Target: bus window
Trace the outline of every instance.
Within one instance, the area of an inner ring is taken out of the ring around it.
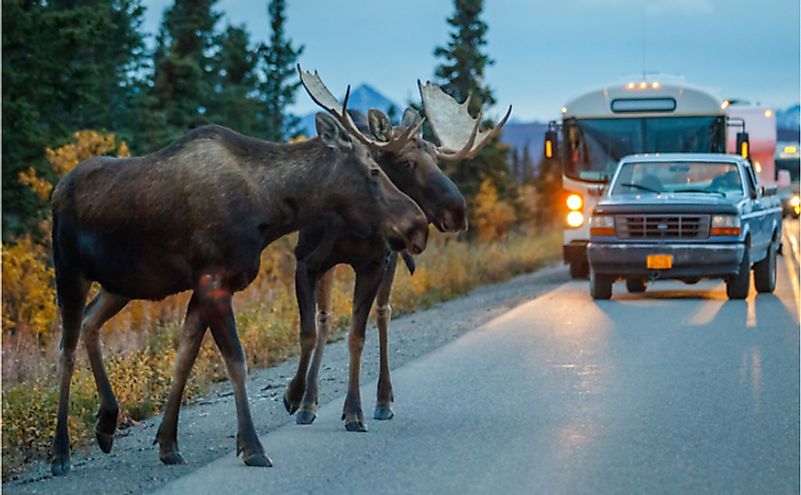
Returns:
[[[678,117],[676,118],[659,118],[645,119],[645,132],[646,152],[684,152],[697,153],[722,152],[723,135],[722,117]]]

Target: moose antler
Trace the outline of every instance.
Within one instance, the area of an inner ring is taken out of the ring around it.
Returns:
[[[313,73],[303,70],[298,63],[297,68],[301,82],[313,101],[338,120],[348,132],[361,142],[374,149],[382,151],[397,151],[407,144],[420,129],[423,123],[422,119],[416,125],[408,127],[396,136],[392,132],[388,133],[387,141],[378,141],[367,136],[360,131],[351,118],[347,111],[347,106],[350,94],[350,85],[348,85],[344,99],[341,105],[322,81],[317,71]]]
[[[429,121],[431,128],[440,144],[437,150],[438,157],[445,160],[454,161],[474,158],[482,148],[498,135],[511,114],[512,106],[510,105],[505,115],[497,125],[490,129],[480,130],[481,114],[476,118],[471,117],[468,111],[470,97],[460,104],[435,84],[428,82],[424,85],[418,79],[418,85],[426,115]]]

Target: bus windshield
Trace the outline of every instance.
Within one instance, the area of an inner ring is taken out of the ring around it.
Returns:
[[[730,195],[743,196],[743,188],[737,164],[731,163],[695,162],[645,162],[624,163],[621,167],[611,191],[611,195],[640,194],[686,193],[707,193],[720,195],[725,197]]]
[[[637,153],[676,152],[725,153],[725,128],[723,116],[702,116],[695,117],[608,118],[590,119],[572,119],[564,121],[565,163],[564,172],[566,176],[583,181],[606,182],[615,171],[618,161],[624,156]]]

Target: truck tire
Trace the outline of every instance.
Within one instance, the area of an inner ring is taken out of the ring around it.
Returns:
[[[605,274],[597,274],[594,270],[590,270],[589,281],[590,279],[590,293],[592,298],[596,300],[607,300],[611,298],[612,292],[612,287],[614,280],[613,276]]]
[[[754,284],[757,291],[761,293],[770,293],[774,292],[776,285],[776,267],[777,263],[776,256],[777,252],[772,242],[768,248],[767,256],[762,260],[754,265]]]
[[[749,248],[746,246],[742,261],[737,275],[729,276],[726,281],[726,291],[729,299],[743,299],[747,298],[750,288],[751,270]]]
[[[587,279],[589,271],[589,265],[587,261],[577,261],[573,260],[575,261],[571,261],[569,265],[570,275],[572,279]]]
[[[640,277],[631,277],[626,279],[626,288],[629,293],[642,293],[646,291],[647,286],[647,282],[644,278]]]

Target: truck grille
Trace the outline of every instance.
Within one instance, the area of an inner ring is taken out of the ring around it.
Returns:
[[[699,239],[708,238],[710,226],[710,215],[664,215],[652,214],[650,215],[616,215],[615,220],[616,235],[620,238],[643,239]]]

